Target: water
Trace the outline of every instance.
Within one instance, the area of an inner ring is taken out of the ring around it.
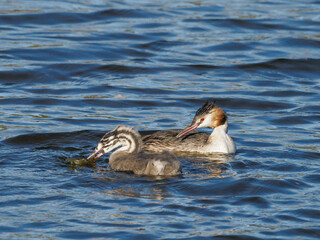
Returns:
[[[6,1],[0,7],[0,138],[1,191],[0,217],[0,239],[320,239],[319,171],[320,67],[320,1],[155,1],[40,1]],[[144,134],[154,130],[183,128],[189,124],[197,108],[212,97],[228,113],[230,125],[229,132],[236,142],[238,150],[234,157],[220,155],[179,157],[183,164],[183,175],[176,177],[160,179],[110,171],[104,157],[94,165],[80,165],[70,159],[81,159],[89,155],[102,135],[119,124],[134,126]]]

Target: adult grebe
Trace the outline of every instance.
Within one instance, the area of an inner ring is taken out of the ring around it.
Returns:
[[[131,171],[135,174],[141,175],[164,176],[171,176],[180,174],[182,166],[173,153],[164,150],[162,153],[146,153],[142,151],[142,141],[141,136],[138,131],[131,127],[123,125],[119,125],[113,130],[104,135],[98,144],[95,150],[87,159],[96,159],[100,157],[104,154],[118,148],[116,151],[111,154],[109,161],[110,168],[117,171]]]
[[[190,126],[189,126],[183,130],[173,130],[159,131],[147,136],[143,137],[143,149],[147,151],[156,152],[167,150],[177,153],[180,152],[197,152],[202,154],[215,153],[221,153],[232,154],[236,152],[236,147],[232,139],[228,134],[228,122],[226,113],[220,108],[216,106],[214,101],[208,101],[199,109],[197,111]],[[215,128],[211,134],[197,131],[194,129],[208,127]]]

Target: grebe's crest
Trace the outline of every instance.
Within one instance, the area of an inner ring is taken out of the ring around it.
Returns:
[[[212,110],[216,107],[215,102],[214,100],[208,100],[202,107],[198,109],[195,115],[195,117],[198,116],[204,115],[210,113],[211,109]]]

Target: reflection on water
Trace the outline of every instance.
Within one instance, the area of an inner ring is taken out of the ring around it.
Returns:
[[[185,153],[181,152],[176,154],[175,154],[178,158],[183,164],[183,176],[191,177],[197,179],[206,179],[220,177],[224,177],[229,176],[230,167],[226,164],[234,160],[234,155],[230,154],[211,154],[207,155],[195,153]],[[76,171],[80,171],[84,168],[91,168],[93,172],[97,173],[96,177],[105,181],[117,182],[119,177],[113,170],[109,169],[108,164],[107,165],[108,160],[106,159],[99,160],[98,163],[93,160],[88,160],[85,158],[80,158],[76,159],[72,158],[68,158],[63,160],[66,164],[70,170]],[[117,172],[120,174],[128,178],[138,178],[158,181],[163,180],[170,178],[179,178],[182,176],[137,176],[130,172]],[[111,191],[117,195],[118,191]]]
[[[162,0],[152,3],[148,1],[44,1],[38,2],[17,0],[0,4],[0,141],[1,220],[0,239],[103,239],[112,238],[127,239],[213,239],[319,239],[319,160],[320,156],[319,133],[320,25],[319,18],[320,4],[316,1],[166,1]],[[182,154],[178,156],[183,165],[183,172],[180,176],[156,178],[111,171],[107,164],[108,155],[94,163],[82,162],[90,153],[104,133],[121,124],[130,125],[142,132],[167,129],[182,129],[190,123],[196,110],[208,99],[213,99],[227,112],[229,119],[229,133],[235,141],[238,150],[235,156],[217,154],[208,156]]]

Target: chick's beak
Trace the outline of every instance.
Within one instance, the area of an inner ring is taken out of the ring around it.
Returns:
[[[197,128],[199,128],[197,127],[201,124],[199,123],[201,122],[197,123],[191,125],[187,127],[179,133],[176,137],[177,138],[178,138],[184,135]]]
[[[86,159],[91,160],[95,160],[99,158],[104,154],[103,149],[103,147],[99,144],[96,148],[94,152]]]

